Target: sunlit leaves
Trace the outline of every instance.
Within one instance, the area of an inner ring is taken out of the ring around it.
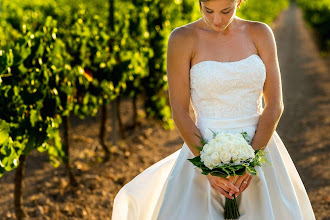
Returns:
[[[109,103],[119,96],[137,97],[139,95],[144,95],[147,116],[155,117],[163,121],[166,128],[175,128],[167,98],[166,51],[168,36],[174,28],[188,23],[199,18],[199,3],[194,0],[153,0],[115,1],[114,30],[109,28],[108,11],[104,1],[91,1],[83,0],[78,2],[65,0],[36,0],[20,2],[14,0],[6,3],[5,10],[0,16],[0,32],[6,34],[0,35],[0,103],[6,103],[0,110],[0,175],[18,166],[18,158],[23,153],[27,153],[34,149],[48,153],[53,165],[57,166],[66,159],[63,151],[59,134],[59,127],[62,116],[67,116],[72,112],[79,117],[95,116],[100,106]],[[244,17],[268,22],[281,9],[286,6],[287,0],[259,2],[249,0],[248,5],[239,11]]]
[[[308,24],[314,28],[315,28],[318,33],[318,37],[320,38],[320,44],[322,52],[323,50],[323,55],[330,51],[330,0],[322,0],[314,1],[302,0],[298,0],[297,2],[304,12],[304,17]]]
[[[8,142],[10,128],[8,123],[5,121],[0,119],[0,145],[4,144],[7,140]]]
[[[51,145],[47,143],[55,139],[59,140],[59,134],[55,132],[51,135],[49,128],[54,128],[58,131],[58,122],[57,115],[65,111],[69,105],[66,96],[72,97],[74,90],[67,89],[70,84],[65,76],[61,74],[66,70],[65,65],[65,56],[64,44],[53,37],[57,30],[56,24],[51,17],[47,17],[44,26],[40,25],[38,29],[31,32],[27,29],[18,40],[12,43],[16,45],[11,49],[4,50],[0,59],[3,64],[1,73],[2,83],[0,89],[0,103],[7,103],[1,106],[0,118],[8,123],[9,129],[5,129],[1,134],[8,136],[7,141],[0,144],[1,152],[0,156],[2,169],[0,169],[0,176],[4,172],[15,168],[18,164],[18,159],[21,154],[27,154],[32,150],[37,148],[41,149]]]
[[[256,21],[260,21],[269,24],[274,20],[280,11],[288,7],[289,5],[289,0],[269,0],[265,1],[253,0],[249,0],[245,2],[247,3],[243,3],[241,8],[237,10],[237,15],[245,19]]]

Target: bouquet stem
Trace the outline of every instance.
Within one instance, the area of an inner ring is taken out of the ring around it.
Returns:
[[[234,199],[232,199],[226,198],[225,204],[224,217],[226,220],[237,219],[238,219],[240,215],[236,199],[235,195],[233,195],[234,197]]]

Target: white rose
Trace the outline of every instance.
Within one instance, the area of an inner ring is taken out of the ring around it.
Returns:
[[[248,144],[244,138],[240,138],[239,140],[239,144],[242,146],[247,146]]]
[[[226,151],[222,151],[221,153],[220,151],[220,158],[223,163],[229,163],[231,159],[231,156],[230,152]]]
[[[230,149],[226,148],[226,147],[223,143],[219,142],[218,143],[216,146],[216,151],[220,152],[224,151],[228,151]]]
[[[215,136],[215,140],[219,141],[223,141],[227,139],[228,139],[227,136],[227,134],[225,133],[219,133]]]
[[[212,160],[214,165],[218,165],[221,161],[219,152],[214,152],[211,156]]]
[[[213,160],[212,157],[213,156],[208,156],[207,159],[207,165],[206,166],[211,169],[213,169],[216,165]]]
[[[202,152],[203,150],[203,153],[208,155],[212,153],[213,151],[212,146],[208,144],[205,144],[203,147]]]
[[[219,156],[218,152],[213,152],[210,156],[212,160],[213,161],[214,161],[218,160]]]
[[[248,145],[249,147],[248,146],[249,150],[249,154],[250,158],[255,158],[255,152],[254,154],[255,151],[251,145]]]
[[[217,140],[213,139],[212,139],[207,143],[211,146],[213,146],[217,144]]]
[[[203,156],[201,153],[201,160],[205,165],[206,166],[208,167],[211,166],[211,161],[210,161],[208,156],[203,154]]]
[[[239,158],[243,161],[248,160],[246,159],[250,158],[250,154],[248,148],[244,147],[246,148],[241,148],[239,156]]]
[[[225,163],[229,163],[232,159],[235,164],[239,164],[241,160],[246,160],[254,156],[254,151],[252,147],[245,140],[241,134],[237,133],[219,133],[206,144],[201,152],[201,160],[208,168],[212,169],[218,165],[222,162]]]
[[[240,148],[238,147],[235,147],[231,148],[230,152],[234,161],[239,159],[240,152]]]

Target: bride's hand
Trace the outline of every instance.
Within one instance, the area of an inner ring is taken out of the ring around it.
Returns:
[[[253,176],[253,175],[247,172],[247,171],[241,176],[236,176],[239,178],[235,181],[237,182],[233,182],[238,189],[239,187],[239,192],[234,192],[232,189],[229,193],[235,194],[236,197],[246,189],[249,185]]]
[[[228,193],[231,191],[233,195],[236,191],[237,194],[239,192],[239,188],[233,184],[232,180],[237,177],[230,177],[229,179],[225,178],[217,177],[218,176],[213,176],[210,174],[208,174],[207,177],[210,183],[210,185],[226,197],[230,199],[233,199],[234,197]]]

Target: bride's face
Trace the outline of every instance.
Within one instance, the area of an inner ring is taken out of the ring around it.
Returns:
[[[210,0],[205,2],[201,2],[201,9],[205,23],[211,28],[218,32],[219,31],[224,31],[230,24],[234,19],[236,12],[237,7],[240,3],[242,1],[238,0]]]

